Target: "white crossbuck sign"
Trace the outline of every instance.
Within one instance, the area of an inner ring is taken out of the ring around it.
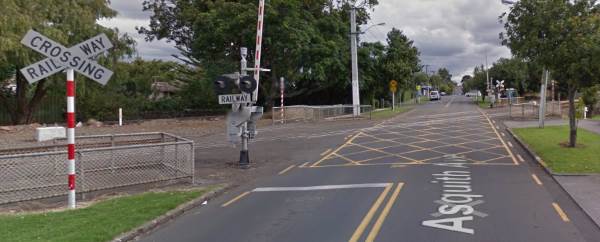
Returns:
[[[43,35],[33,30],[29,30],[21,41],[22,44],[48,57],[45,59],[21,69],[20,71],[31,84],[67,68],[71,68],[89,78],[94,80],[103,85],[107,83],[114,72],[100,65],[96,62],[90,59],[113,47],[113,45],[105,34],[101,34],[80,43],[70,48],[67,48]]]

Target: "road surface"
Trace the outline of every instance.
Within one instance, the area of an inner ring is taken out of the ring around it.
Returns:
[[[276,174],[236,189],[191,211],[144,237],[142,241],[392,241],[449,241],[492,241],[505,242],[530,241],[559,242],[600,241],[600,230],[567,195],[509,136],[500,122],[482,112],[465,97],[452,96],[436,102],[420,106],[411,112],[386,121],[339,131],[332,128],[322,133],[344,132],[343,135],[315,137],[311,141],[313,152],[293,153],[295,163]],[[271,149],[291,149],[299,143],[288,142],[254,143],[256,149],[266,153]]]

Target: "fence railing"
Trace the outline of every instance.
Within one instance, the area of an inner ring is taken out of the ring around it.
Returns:
[[[371,105],[359,105],[360,115],[356,116],[354,114],[354,105],[338,105],[318,106],[296,105],[294,106],[286,106],[282,109],[281,107],[273,107],[272,118],[273,124],[277,124],[293,122],[313,122],[329,120],[344,119],[356,119],[371,118],[371,114],[373,110]]]
[[[508,105],[509,117],[512,119],[516,118],[523,119],[535,119],[539,118],[539,112],[540,104],[535,102],[531,102],[527,103],[524,103]],[[562,117],[566,115],[568,111],[568,101],[547,101],[546,106],[545,116],[555,116]]]
[[[193,183],[194,175],[194,145],[192,141],[165,133],[142,133],[138,134],[106,135],[77,137],[78,147],[76,158],[76,190],[81,193],[147,183],[178,179],[190,179]],[[45,151],[41,146],[32,152],[28,153],[24,151],[18,154],[0,155],[0,204],[66,195],[68,190],[66,151],[54,151],[63,140],[56,140],[57,144],[48,146]]]

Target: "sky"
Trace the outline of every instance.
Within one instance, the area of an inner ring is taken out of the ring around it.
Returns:
[[[370,29],[361,37],[361,41],[373,42],[378,41],[385,42],[387,32],[394,28],[402,30],[414,43],[421,53],[422,64],[429,65],[428,70],[436,70],[443,67],[447,68],[453,76],[454,81],[459,82],[463,75],[471,74],[476,65],[484,64],[487,56],[489,66],[500,57],[511,57],[510,49],[501,45],[498,37],[503,28],[497,17],[508,10],[508,6],[502,5],[500,0],[379,0],[379,5],[374,8],[371,14],[371,22],[361,28],[366,29],[369,25],[384,22],[385,26],[376,26]],[[126,32],[138,42],[136,48],[140,57],[146,59],[176,60],[171,56],[178,53],[171,43],[160,41],[146,42],[143,35],[138,34],[134,27],[148,25],[150,13],[142,11],[142,0],[111,0],[111,7],[119,12],[117,18],[100,20],[99,23],[108,27],[116,27],[122,32]],[[264,28],[268,28],[267,22]]]

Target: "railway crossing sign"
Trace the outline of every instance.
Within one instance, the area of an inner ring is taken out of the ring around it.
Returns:
[[[76,191],[75,187],[76,177],[75,152],[75,90],[76,92],[74,73],[76,71],[93,80],[103,85],[107,83],[113,72],[95,62],[92,58],[100,54],[113,47],[113,45],[105,34],[101,34],[80,43],[70,48],[68,48],[33,30],[29,30],[21,41],[22,44],[46,56],[47,58],[21,69],[20,71],[29,83],[33,83],[66,69],[66,82],[67,110],[66,114],[67,132],[68,196],[68,204],[69,208],[76,208]]]
[[[46,56],[47,58],[19,70],[30,83],[34,83],[42,79],[68,68],[70,68],[99,83],[105,85],[113,74],[113,72],[102,66],[90,59],[113,47],[113,45],[105,34],[101,34],[80,43],[70,48],[68,48],[33,30],[29,30],[21,41],[22,44]]]
[[[397,90],[397,81],[395,80],[391,80],[389,84],[389,88],[392,93],[395,93]]]

